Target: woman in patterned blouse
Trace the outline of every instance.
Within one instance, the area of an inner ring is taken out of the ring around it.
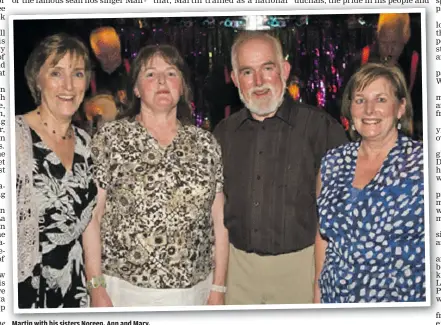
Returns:
[[[89,150],[90,138],[84,131],[72,125],[72,117],[77,111],[82,101],[90,79],[90,61],[87,47],[78,39],[63,33],[49,36],[42,40],[31,53],[25,67],[26,80],[37,107],[24,115],[16,116],[17,219],[18,295],[18,308],[58,308],[87,307],[88,303],[83,255],[83,241],[95,204],[97,190],[92,177],[92,163]]]
[[[356,141],[330,150],[323,159],[317,185],[319,218],[319,231],[316,238],[316,275],[315,302],[331,303],[382,302],[412,302],[425,301],[425,254],[423,148],[422,143],[411,140],[412,107],[404,76],[398,68],[373,63],[364,65],[350,79],[343,96],[342,114],[351,122],[350,136]]]
[[[220,148],[212,134],[191,125],[190,92],[184,61],[174,47],[163,45],[144,47],[132,64],[130,79],[132,110],[128,116],[107,124],[94,136],[92,147],[92,155],[96,164],[94,173],[98,186],[98,208],[101,212],[95,216],[92,221],[96,228],[96,250],[87,270],[88,279],[106,279],[107,291],[100,282],[91,290],[92,306],[129,306],[224,304],[224,286],[228,256],[228,234],[223,224],[223,171]]]

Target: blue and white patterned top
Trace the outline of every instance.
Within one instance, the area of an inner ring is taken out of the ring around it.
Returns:
[[[321,175],[322,187],[318,202],[320,233],[328,241],[323,268],[319,280],[322,303],[383,302],[425,301],[425,255],[424,220],[423,147],[421,143],[400,134],[395,145],[389,153],[380,170],[367,186],[362,189],[357,189],[352,186],[360,142],[349,143],[328,151],[321,164]]]

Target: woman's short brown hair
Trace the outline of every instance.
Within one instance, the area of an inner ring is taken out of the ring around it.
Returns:
[[[59,33],[45,38],[36,46],[30,55],[25,66],[25,75],[29,89],[36,105],[39,105],[41,101],[41,95],[37,85],[39,72],[49,57],[53,56],[53,60],[52,64],[55,65],[68,53],[73,56],[83,59],[85,64],[85,70],[87,85],[89,85],[91,73],[91,63],[88,49],[82,41],[76,37],[63,33]]]
[[[405,99],[406,103],[404,114],[400,117],[401,128],[401,132],[408,136],[412,136],[413,130],[412,126],[413,112],[411,98],[407,86],[406,80],[401,70],[396,66],[388,66],[378,63],[367,63],[357,70],[357,72],[352,76],[347,84],[343,94],[341,113],[344,117],[348,119],[350,125],[352,125],[353,121],[351,113],[351,108],[353,96],[356,91],[361,91],[373,82],[379,78],[384,78],[389,81],[396,97],[400,101]],[[352,140],[357,140],[361,137],[357,132],[350,127],[349,129],[349,133]]]
[[[189,82],[189,70],[184,60],[177,49],[170,45],[162,44],[164,45],[147,45],[141,49],[131,65],[128,90],[129,108],[128,112],[121,117],[132,117],[136,115],[140,112],[140,99],[135,96],[134,91],[138,76],[144,66],[155,56],[159,56],[165,60],[169,64],[177,68],[181,75],[182,81],[183,93],[177,105],[177,117],[182,124],[192,124],[192,113],[191,108],[192,94]]]

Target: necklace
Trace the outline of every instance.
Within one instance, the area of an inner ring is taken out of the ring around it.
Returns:
[[[73,131],[71,125],[69,125],[69,127],[65,135],[60,137],[62,140],[71,139],[73,135]],[[40,117],[41,122],[47,129],[48,127],[48,126],[47,122],[43,121],[40,110],[37,110],[37,113]],[[55,130],[53,128],[52,133],[52,134],[56,135],[57,134]]]

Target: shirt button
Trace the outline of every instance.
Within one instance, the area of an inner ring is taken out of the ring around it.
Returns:
[[[259,151],[259,155],[261,155],[263,152],[264,151]]]
[[[257,177],[257,180],[260,180],[261,178],[259,174]]]
[[[258,207],[260,204],[260,203],[256,201],[255,203],[254,201],[254,206]]]
[[[262,126],[262,130],[265,130],[266,129],[265,126]]]

